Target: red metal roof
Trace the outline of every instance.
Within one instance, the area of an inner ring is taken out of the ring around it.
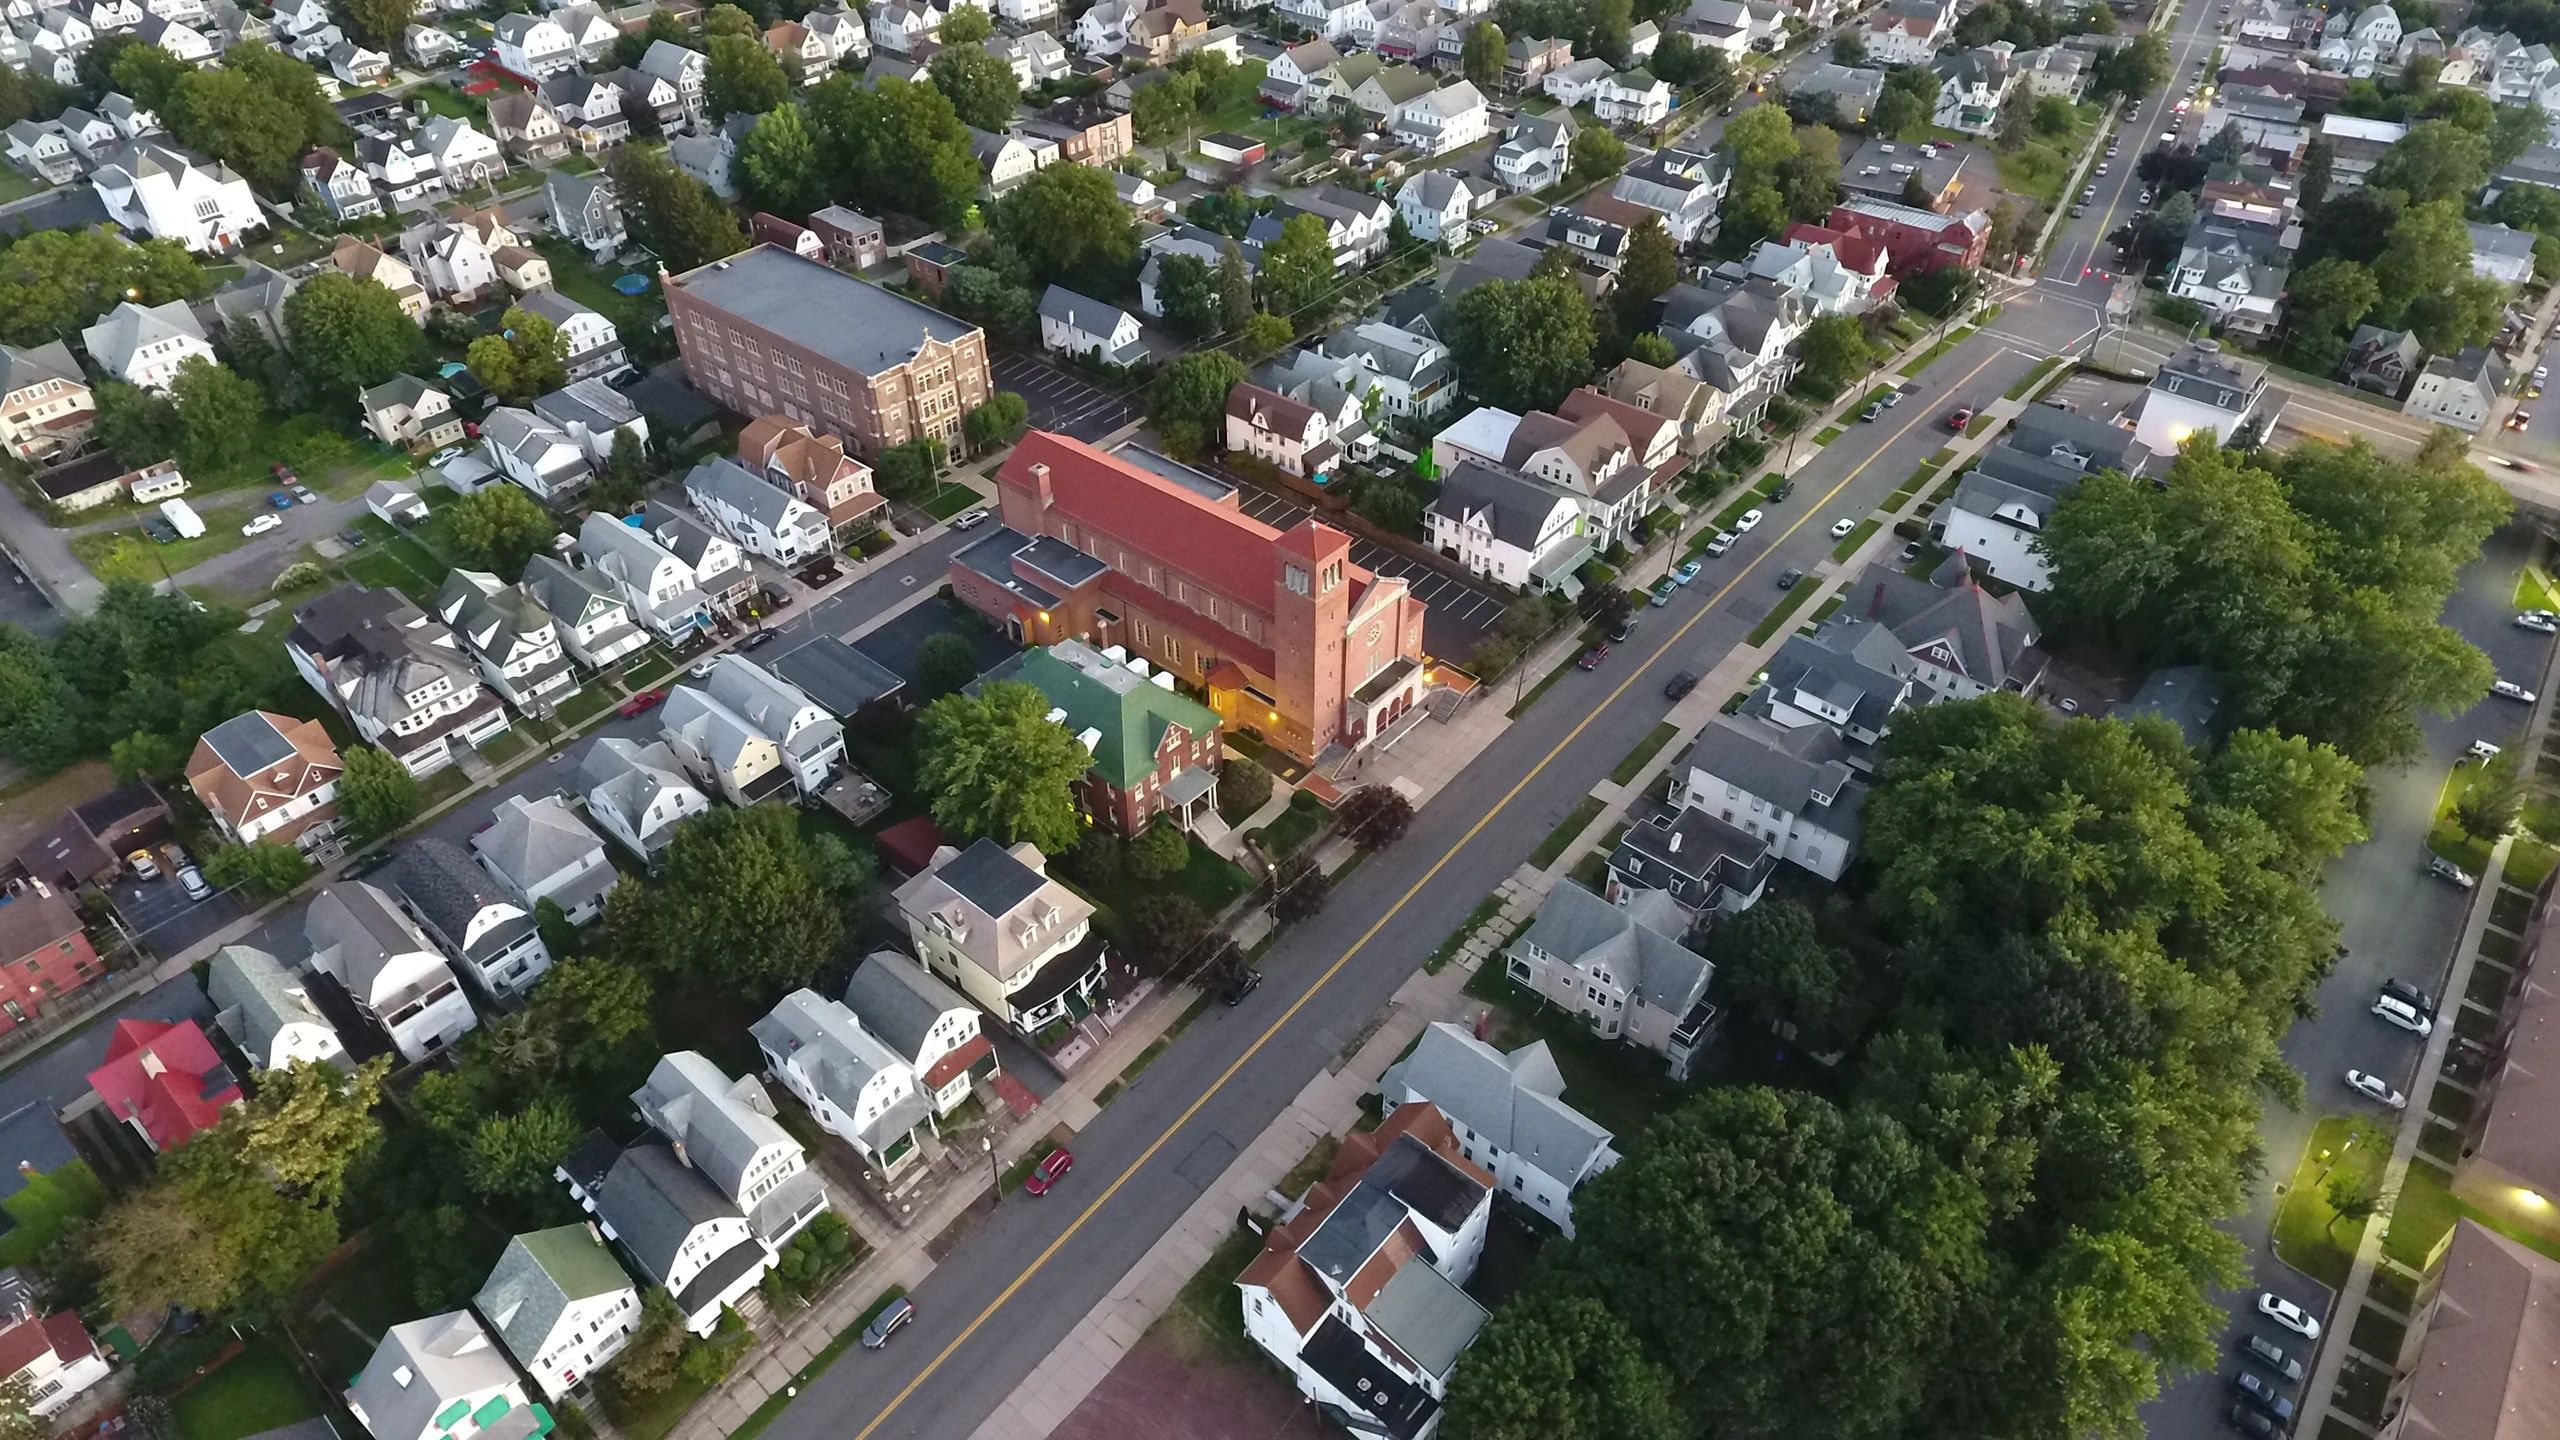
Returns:
[[[118,1022],[112,1033],[104,1065],[89,1074],[89,1083],[116,1119],[138,1121],[156,1148],[165,1152],[216,1124],[226,1106],[240,1101],[242,1093],[199,1026],[193,1020],[169,1023],[130,1019]]]

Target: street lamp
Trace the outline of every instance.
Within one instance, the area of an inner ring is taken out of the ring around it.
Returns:
[[[1001,1177],[993,1151],[993,1142],[991,1136],[981,1136],[982,1151],[989,1163],[993,1203],[1001,1205],[1002,1199]]]

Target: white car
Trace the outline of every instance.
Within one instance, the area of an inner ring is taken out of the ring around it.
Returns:
[[[2270,1292],[2262,1292],[2258,1302],[2258,1311],[2270,1320],[2308,1340],[2316,1340],[2321,1332],[2320,1322],[2301,1307]]]
[[[1764,518],[1762,510],[1755,508],[1747,511],[1735,521],[1732,530],[1737,535],[1748,532],[1756,527]]]
[[[2403,1110],[2407,1104],[2405,1095],[2392,1087],[2378,1075],[2355,1069],[2345,1071],[2345,1081],[2349,1088],[2393,1110]]]
[[[2537,365],[2532,374],[2533,380],[2538,383],[2548,381],[2548,365]]]
[[[450,446],[436,452],[429,458],[430,467],[439,468],[463,457],[467,452],[465,448],[460,446]]]
[[[2519,613],[2512,622],[2517,627],[2544,634],[2560,634],[2560,618],[2547,611],[2533,610]]]
[[[2538,698],[2534,692],[2512,682],[2502,679],[2493,683],[2490,692],[2501,697],[2531,704]],[[261,518],[272,520],[273,516]]]
[[[2422,1012],[2395,996],[2386,994],[2377,997],[2370,1008],[2372,1014],[2399,1028],[2422,1037],[2432,1033],[2432,1020]]]
[[[2485,740],[2475,740],[2469,748],[2467,758],[2485,761],[2493,759],[2503,751],[2501,746]]]
[[[1854,530],[1856,523],[1854,519],[1848,518],[1841,518],[1831,527],[1830,534],[1832,538],[1837,539],[1844,538]]]
[[[1728,552],[1737,539],[1737,535],[1731,531],[1720,531],[1705,547],[1705,553],[1711,556],[1720,556]]]
[[[2476,878],[2452,862],[2441,857],[2431,858],[2429,866],[2430,873],[2447,880],[2461,889],[2470,890],[2476,885]]]
[[[242,526],[241,533],[244,537],[254,537],[282,527],[283,522],[281,516],[273,513],[259,515]]]
[[[990,518],[990,512],[982,507],[966,510],[951,521],[953,529],[965,531],[985,522]]]
[[[181,868],[176,872],[175,878],[191,901],[200,901],[211,897],[213,890],[203,878],[197,867],[189,865]]]

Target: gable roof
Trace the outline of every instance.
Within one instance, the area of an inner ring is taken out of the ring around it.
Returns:
[[[920,1053],[926,1035],[945,1013],[971,1010],[970,1002],[909,957],[894,951],[874,952],[852,971],[842,999],[867,1029],[910,1059]]]
[[[1390,1095],[1407,1088],[1438,1107],[1454,1121],[1485,1137],[1491,1145],[1569,1183],[1584,1175],[1610,1148],[1610,1133],[1563,1102],[1565,1082],[1545,1042],[1537,1040],[1505,1054],[1448,1021],[1427,1025],[1413,1050],[1386,1073],[1380,1082]]]
[[[129,1018],[118,1021],[110,1034],[103,1065],[88,1074],[89,1083],[114,1119],[139,1123],[155,1150],[166,1152],[218,1123],[224,1108],[243,1099],[239,1084],[198,1025],[192,1020],[165,1022]]]
[[[579,1223],[512,1236],[472,1304],[496,1329],[500,1340],[519,1363],[530,1369],[564,1312],[576,1301],[633,1289],[631,1279],[588,1225]]]
[[[334,1027],[312,1001],[302,980],[275,956],[253,946],[236,944],[223,946],[210,960],[205,981],[207,994],[216,1011],[215,1022],[259,1064],[269,1059],[276,1037],[290,1025],[317,1025],[335,1037]],[[343,1041],[339,1041],[339,1057],[344,1057]]]
[[[1218,717],[1202,705],[1084,643],[1071,639],[1016,654],[988,674],[984,680],[1010,679],[1030,684],[1065,714],[1061,723],[1071,733],[1100,731],[1092,766],[1110,786],[1125,790],[1141,784],[1156,771],[1158,751],[1167,733],[1178,726],[1195,739],[1217,732]]]
[[[1607,964],[1629,979],[1630,994],[1650,1007],[1684,1015],[1705,996],[1714,968],[1708,960],[1682,943],[1688,919],[1673,899],[1660,890],[1637,890],[1624,906],[1616,904],[1578,885],[1557,885],[1518,943],[1533,946],[1580,969]]]

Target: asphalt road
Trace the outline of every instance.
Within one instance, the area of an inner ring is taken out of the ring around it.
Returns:
[[[2344,1089],[2342,1075],[2348,1067],[2375,1071],[2406,1092],[2423,1043],[2371,1016],[2368,1008],[2384,978],[2398,975],[2438,995],[2440,1001],[2466,912],[2467,894],[2425,872],[2425,838],[2443,779],[2476,738],[2505,743],[2525,722],[2525,706],[2492,695],[2458,716],[2425,719],[2427,756],[2404,771],[2371,771],[2372,836],[2329,866],[2322,888],[2323,905],[2339,922],[2350,953],[2318,992],[2317,1016],[2295,1024],[2282,1043],[2283,1056],[2306,1078],[2306,1103],[2300,1112],[2270,1106],[2261,1127],[2266,1165],[2250,1210],[2231,1227],[2247,1243],[2256,1281],[2322,1313],[2328,1298],[2317,1285],[2274,1258],[2271,1241],[2275,1185],[2289,1175],[2322,1116],[2376,1109]],[[2501,675],[2537,688],[2551,639],[2512,626],[2512,589],[2531,544],[2526,530],[2513,526],[2492,538],[2481,560],[2465,570],[2444,620],[2488,655]],[[2186,1377],[2141,1412],[2151,1436],[2202,1437],[2224,1428],[2232,1399],[2227,1377],[2238,1366],[2227,1357],[2218,1373]],[[2255,1317],[2253,1291],[2227,1297],[2232,1313],[2223,1338],[2225,1355],[2244,1333],[2265,1333],[2308,1362],[2305,1346]],[[2333,1333],[2346,1320],[2329,1318]]]
[[[1406,840],[1356,870],[1322,914],[1275,946],[1264,966],[1271,980],[1235,1011],[1213,1006],[1076,1139],[1077,1176],[1048,1200],[1009,1202],[981,1224],[915,1293],[920,1318],[892,1348],[848,1354],[768,1427],[770,1440],[869,1440],[873,1437],[966,1437],[1322,1066],[1346,1049],[1403,980],[1657,722],[1669,707],[1659,689],[1674,670],[1704,671],[1777,602],[1776,574],[1827,564],[1831,520],[1870,512],[1943,442],[1942,415],[1957,403],[1983,404],[2023,377],[2041,355],[1982,334],[1941,358],[1886,420],[1857,426],[1798,473],[1796,495],[1662,610],[1647,610],[1644,631],[1596,673],[1572,672],[1470,766],[1471,784],[1445,790],[1422,810]],[[2037,304],[2027,295],[2011,323],[2075,334],[2086,323],[2073,308]],[[1501,688],[1478,703],[1509,703]]]
[[[2173,108],[2199,64],[2209,60],[2218,38],[2219,14],[2212,0],[2187,0],[2167,36],[2173,74],[2165,92],[2147,98],[2133,123],[2110,118],[2122,146],[2107,175],[2093,181],[2099,193],[2080,219],[2068,221],[2038,278],[2041,286],[2081,287],[2092,304],[2103,300],[2116,262],[2114,248],[2104,237],[2136,216],[2142,185],[2135,174],[2139,157],[2158,143],[2157,136],[2185,121]],[[2078,198],[2074,194],[2063,197],[2066,204]]]
[[[192,975],[181,975],[100,1013],[76,1028],[47,1042],[37,1054],[0,1071],[0,1115],[10,1115],[27,1106],[40,1105],[49,1113],[56,1113],[89,1093],[87,1074],[103,1063],[108,1033],[115,1022],[127,1018],[167,1021],[190,1019],[209,1024],[214,1010]],[[0,1163],[10,1163],[16,1157],[0,1156]]]

